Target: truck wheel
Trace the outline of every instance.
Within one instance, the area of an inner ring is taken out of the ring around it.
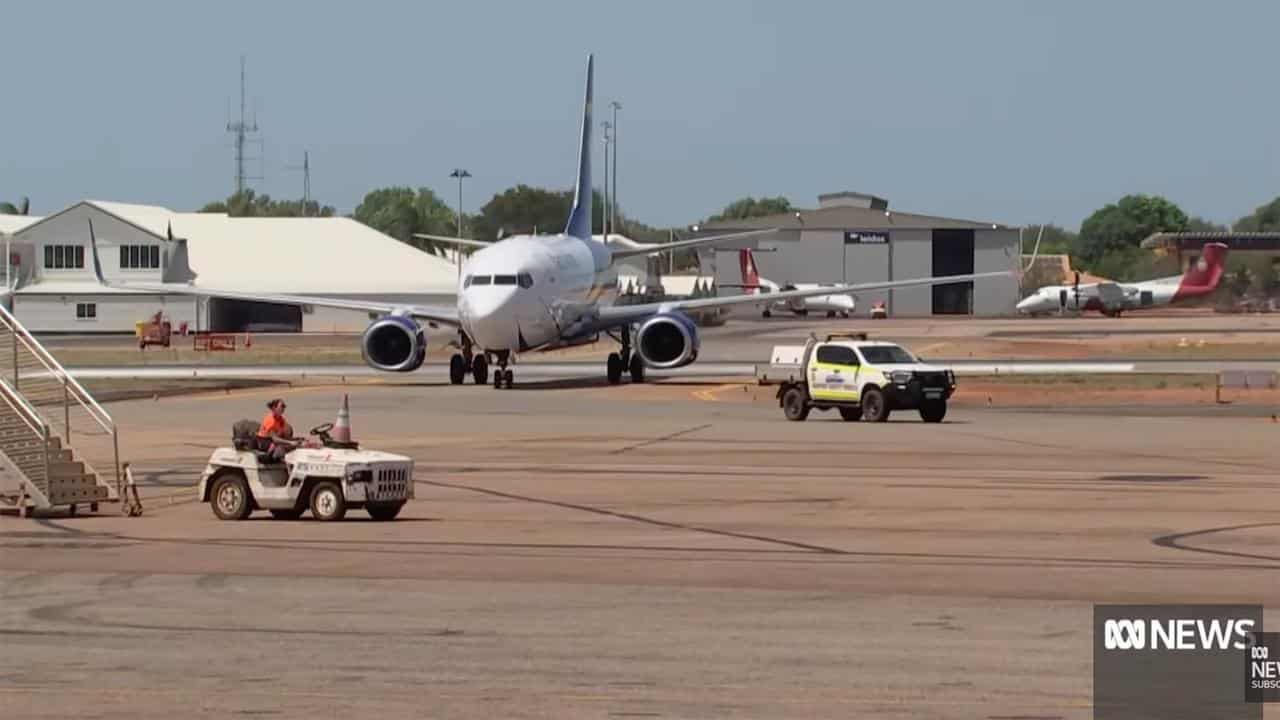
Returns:
[[[937,400],[933,401],[928,401],[922,404],[919,410],[920,415],[923,421],[930,423],[937,423],[942,421],[946,413],[947,405],[945,400]]]
[[[794,387],[789,389],[784,393],[782,401],[785,418],[791,421],[803,421],[807,418],[810,409],[807,403],[804,391],[798,387]]]
[[[273,518],[279,520],[296,520],[300,518],[302,514],[302,510],[292,509],[273,509],[269,511]]]
[[[862,416],[862,408],[859,406],[842,406],[838,409],[843,420],[849,422],[859,421]]]
[[[315,486],[310,499],[310,508],[313,515],[317,520],[326,521],[333,521],[340,520],[345,516],[346,504],[340,485],[333,481],[323,481]]]
[[[467,371],[466,362],[461,354],[456,353],[451,356],[450,363],[450,380],[451,384],[458,385],[463,384]]]
[[[215,481],[210,496],[210,502],[215,516],[222,520],[245,520],[251,512],[250,494],[246,480],[241,472],[235,471],[222,473]]]
[[[374,520],[381,521],[389,521],[394,519],[398,514],[407,501],[400,501],[366,503],[365,508],[368,513]]]
[[[862,415],[868,422],[885,422],[889,416],[889,409],[883,391],[875,387],[871,387],[863,392],[861,400],[861,409]]]

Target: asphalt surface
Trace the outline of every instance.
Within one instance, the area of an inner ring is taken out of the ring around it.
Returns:
[[[408,373],[383,372],[363,365],[293,365],[287,364],[253,365],[155,364],[143,366],[73,367],[67,370],[78,379],[181,379],[190,378],[213,379],[332,378],[377,378],[387,382],[430,383],[448,382],[448,366],[445,362],[426,363],[416,371]],[[952,368],[957,375],[1130,374],[1214,374],[1222,371],[1241,370],[1280,372],[1280,360],[1156,360],[1123,359],[1099,361],[1024,360],[950,360],[938,358],[927,361]],[[541,361],[513,365],[517,380],[565,380],[596,377],[603,374],[603,363],[595,361],[553,362]],[[755,376],[758,365],[768,365],[768,357],[757,362],[699,362],[673,370],[647,370],[654,378],[734,378]]]
[[[414,456],[418,497],[394,523],[373,523],[356,512],[345,522],[217,521],[189,490],[213,446],[227,443],[231,422],[260,414],[272,390],[111,403],[122,430],[122,452],[144,484],[147,511],[142,517],[0,518],[0,700],[5,718],[341,717],[542,718],[674,717],[1091,718],[1091,608],[1095,602],[1235,602],[1264,604],[1272,618],[1280,596],[1278,425],[1260,419],[1096,416],[954,408],[942,425],[926,425],[904,412],[886,424],[845,423],[824,412],[803,423],[786,423],[774,403],[734,387],[671,382],[613,388],[534,383],[501,392],[476,387],[309,387],[288,391],[289,414],[298,428],[331,420],[341,392],[349,392],[354,434],[364,445]]]

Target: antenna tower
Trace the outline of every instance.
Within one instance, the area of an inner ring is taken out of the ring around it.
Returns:
[[[261,176],[251,176],[247,174],[246,165],[245,146],[247,142],[251,142],[250,135],[258,132],[258,126],[256,122],[256,115],[251,119],[247,117],[245,55],[240,57],[240,104],[239,119],[236,123],[228,119],[226,130],[234,135],[235,159],[235,193],[240,195],[246,188],[246,180],[261,179]]]

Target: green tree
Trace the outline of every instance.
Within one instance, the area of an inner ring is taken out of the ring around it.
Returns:
[[[749,218],[786,213],[792,211],[793,207],[788,199],[782,196],[756,198],[748,196],[735,201],[726,206],[721,212],[708,218],[707,222]]]
[[[520,184],[495,195],[482,207],[476,217],[471,220],[468,234],[475,239],[491,242],[505,236],[537,232],[544,234],[562,232],[572,207],[573,191],[555,191]],[[598,232],[602,226],[603,210],[603,201],[599,192],[593,192],[593,232]],[[619,232],[627,226],[620,213]]]
[[[400,186],[377,189],[366,194],[353,213],[353,219],[408,244],[424,249],[433,249],[433,243],[412,237],[416,233],[452,236],[457,235],[457,218],[455,212],[431,190],[427,188],[412,189]]]
[[[28,215],[30,207],[29,199],[24,196],[18,205],[8,202],[0,202],[0,214],[17,215]]]
[[[1253,213],[1245,216],[1238,220],[1233,229],[1242,232],[1271,232],[1280,231],[1280,196],[1270,202],[1255,209]]]
[[[1197,232],[1226,232],[1228,228],[1224,225],[1218,224],[1198,216],[1194,216],[1189,219],[1187,229],[1188,231]]]
[[[1043,235],[1040,237],[1041,225],[1028,225],[1024,227],[1023,236],[1023,254],[1031,254],[1036,246],[1037,237],[1040,236],[1039,254],[1043,255],[1068,254],[1077,240],[1077,234],[1051,223],[1043,226]]]
[[[300,200],[273,201],[268,195],[258,195],[251,188],[241,192],[233,194],[224,201],[219,201],[206,204],[198,211],[204,213],[225,213],[233,217],[330,217],[336,212],[332,206],[323,206],[315,201],[304,202]]]
[[[1105,256],[1113,255],[1109,263],[1134,260],[1138,255],[1130,252],[1138,249],[1142,240],[1155,232],[1181,232],[1187,229],[1189,221],[1185,213],[1176,205],[1162,197],[1137,194],[1125,196],[1115,203],[1109,204],[1095,212],[1083,222],[1073,253],[1073,265],[1078,258],[1080,265],[1102,274],[1097,267]]]

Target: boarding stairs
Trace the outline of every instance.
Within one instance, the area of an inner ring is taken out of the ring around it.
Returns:
[[[73,515],[82,504],[96,512],[99,503],[120,501],[120,471],[118,433],[113,419],[7,309],[0,305],[0,508],[16,508],[23,517],[33,511],[65,506]]]

